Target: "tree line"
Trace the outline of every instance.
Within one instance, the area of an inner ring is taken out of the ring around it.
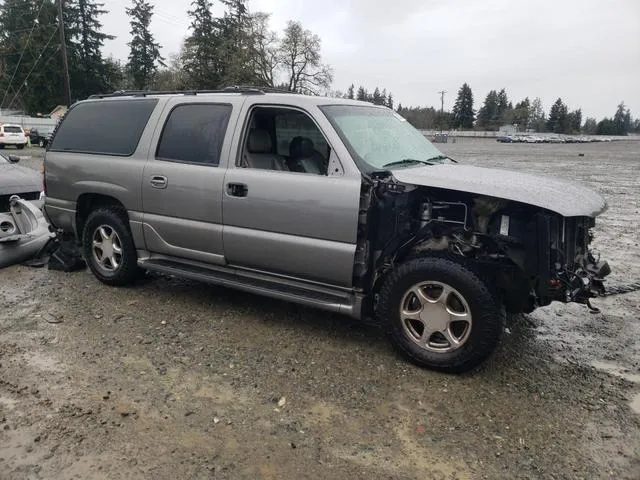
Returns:
[[[131,0],[126,10],[130,27],[127,61],[118,61],[102,54],[104,42],[115,37],[104,32],[100,17],[106,13],[103,0],[64,0],[63,20],[69,68],[72,101],[81,100],[92,94],[128,89],[146,90],[151,89],[214,89],[230,85],[252,85],[310,94],[326,93],[333,80],[333,70],[321,60],[321,39],[299,22],[290,21],[282,32],[273,31],[269,24],[269,13],[249,13],[246,0],[218,0],[224,11],[218,16],[213,15],[213,3],[209,0],[193,0],[188,11],[190,24],[187,38],[179,51],[166,59],[161,54],[161,45],[154,37],[150,29],[154,16],[154,6],[151,0]],[[63,75],[58,27],[58,11],[55,0],[4,0],[0,7],[0,108],[22,110],[30,114],[45,113],[64,101]]]
[[[509,98],[505,89],[489,91],[478,111],[474,110],[474,100],[471,87],[465,82],[457,92],[457,96],[451,112],[439,116],[433,108],[404,109],[399,113],[417,118],[411,122],[415,122],[425,129],[441,128],[452,129],[471,129],[497,131],[502,125],[514,125],[521,131],[548,132],[563,134],[574,134],[578,133],[612,135],[626,135],[631,132],[640,133],[640,119],[632,119],[630,111],[622,101],[617,107],[612,118],[604,118],[598,122],[595,118],[586,118],[583,124],[583,116],[581,108],[570,110],[561,98],[557,99],[546,114],[539,97],[532,100],[528,97],[514,104]]]

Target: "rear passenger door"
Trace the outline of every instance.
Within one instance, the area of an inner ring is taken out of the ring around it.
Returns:
[[[144,169],[142,192],[143,198],[143,227],[146,247],[150,252],[215,264],[225,264],[222,240],[222,197],[224,177],[231,145],[227,130],[232,131],[242,102],[241,98],[232,96],[213,100],[174,98],[167,103],[152,143],[155,147],[150,153]]]

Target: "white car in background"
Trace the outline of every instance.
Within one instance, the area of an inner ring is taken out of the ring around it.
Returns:
[[[12,145],[19,149],[23,149],[27,144],[28,138],[23,129],[20,125],[12,124],[0,124],[0,149],[8,145]]]

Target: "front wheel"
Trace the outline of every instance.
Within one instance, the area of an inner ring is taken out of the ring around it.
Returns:
[[[88,216],[83,232],[83,251],[86,262],[93,273],[103,283],[114,286],[121,286],[130,284],[138,277],[139,271],[137,264],[137,256],[135,246],[128,224],[125,209],[117,207],[108,207],[95,210]]]
[[[462,372],[470,370],[482,363],[496,348],[504,328],[505,316],[502,306],[478,274],[471,268],[456,259],[436,257],[427,257],[410,261],[397,267],[385,281],[380,293],[378,308],[378,313],[381,323],[385,326],[393,344],[406,356],[420,366],[447,372]]]

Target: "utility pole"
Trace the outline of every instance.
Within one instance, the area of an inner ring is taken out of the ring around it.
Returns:
[[[62,61],[63,67],[64,89],[64,94],[67,107],[71,105],[71,100],[70,83],[68,62],[65,35],[64,31],[63,10],[63,0],[58,0],[58,26],[60,38]]]
[[[442,134],[443,132],[443,126],[444,118],[443,114],[444,108],[443,110],[444,102],[444,96],[447,92],[443,90],[438,92],[441,96],[441,119],[440,123],[441,129],[440,133]]]

